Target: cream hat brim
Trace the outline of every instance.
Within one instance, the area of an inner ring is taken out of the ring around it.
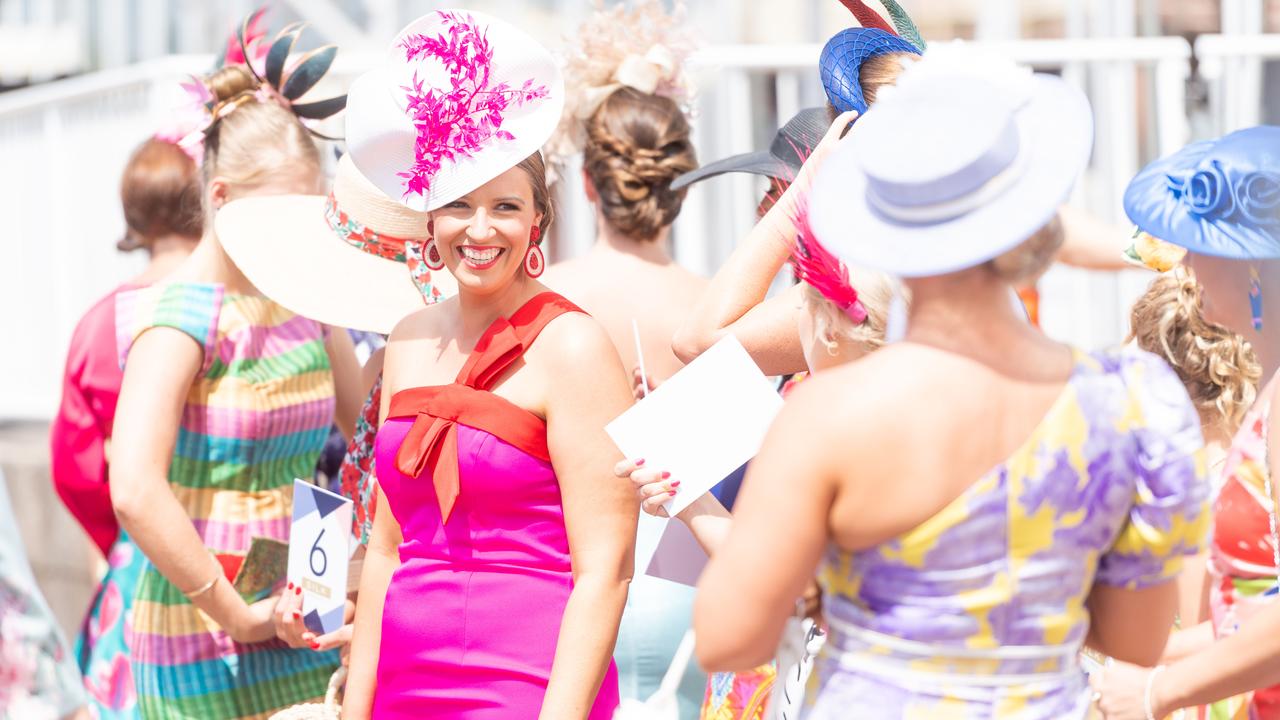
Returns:
[[[295,313],[332,326],[388,334],[403,317],[427,305],[404,263],[366,253],[346,242],[331,229],[325,218],[326,197],[309,195],[280,195],[242,198],[225,204],[215,215],[215,230],[222,246],[244,275],[267,297]],[[456,293],[456,281],[446,270],[432,271],[432,283],[447,297]]]

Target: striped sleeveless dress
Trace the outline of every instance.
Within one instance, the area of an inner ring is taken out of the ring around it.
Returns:
[[[171,327],[186,333],[204,348],[204,362],[186,398],[169,473],[170,486],[209,549],[232,578],[255,536],[288,541],[294,478],[310,478],[333,419],[334,389],[322,325],[290,312],[263,297],[228,293],[219,284],[173,283],[122,293],[117,298],[117,334],[123,363],[135,338],[151,327]],[[282,708],[322,696],[338,655],[291,649],[278,640],[248,645],[235,642],[148,563],[136,587],[131,638],[139,708],[143,717],[196,719],[263,718]]]

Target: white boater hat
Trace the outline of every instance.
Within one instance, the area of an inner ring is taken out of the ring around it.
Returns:
[[[909,278],[947,274],[981,264],[1019,245],[1047,223],[1067,199],[1091,154],[1093,125],[1091,109],[1082,92],[1053,76],[1039,74],[960,42],[930,47],[921,60],[907,66],[895,87],[882,87],[879,97],[819,169],[811,194],[811,223],[816,236],[846,263]]]
[[[389,333],[403,316],[456,293],[456,282],[447,271],[429,271],[420,255],[429,238],[427,215],[393,201],[361,175],[347,155],[339,161],[331,195],[281,195],[248,197],[228,202],[215,215],[215,228],[220,242],[234,263],[263,294],[293,312],[335,327]]]
[[[550,138],[560,120],[564,102],[563,78],[551,53],[515,25],[481,13],[464,10],[441,10],[422,16],[400,31],[381,66],[359,77],[349,89],[346,116],[346,144],[356,166],[382,192],[417,211],[432,211],[465,195],[513,167],[538,150]]]

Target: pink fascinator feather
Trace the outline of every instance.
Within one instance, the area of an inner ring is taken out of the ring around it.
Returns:
[[[418,33],[406,36],[400,46],[409,62],[434,58],[440,62],[450,77],[450,87],[425,87],[415,71],[411,86],[402,87],[407,96],[407,111],[417,131],[414,166],[399,175],[405,179],[405,194],[427,195],[433,178],[445,163],[472,157],[490,142],[514,140],[514,135],[502,128],[507,109],[549,96],[548,88],[529,79],[519,88],[491,81],[493,49],[487,37],[466,15],[442,11],[445,32],[434,37]]]
[[[813,233],[809,220],[809,200],[805,197],[798,201],[795,222],[797,233],[790,260],[797,278],[812,286],[825,298],[841,309],[856,324],[860,324],[868,318],[865,306],[860,302],[858,293],[850,282],[847,267],[821,244]]]
[[[266,38],[266,31],[262,24],[267,8],[259,8],[244,22],[243,43],[237,33],[233,32],[228,39],[220,66],[237,65],[249,65],[260,77],[264,72],[264,63],[270,46],[262,41]]]

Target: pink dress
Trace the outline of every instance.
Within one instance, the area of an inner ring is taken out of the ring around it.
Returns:
[[[117,294],[135,287],[127,284],[119,287],[93,305],[77,324],[71,339],[64,372],[62,397],[58,412],[50,427],[51,473],[56,491],[70,512],[82,526],[105,557],[109,555],[119,533],[110,498],[105,447],[110,437],[122,376],[116,344],[115,306]]]
[[[401,564],[392,577],[385,600],[373,718],[497,720],[537,717],[545,695],[564,610],[574,583],[558,482],[547,449],[545,420],[487,391],[535,340],[542,327],[562,313],[582,311],[552,292],[531,299],[508,319],[500,317],[487,329],[453,385],[414,388],[396,393],[375,444],[379,483],[402,530]],[[618,704],[617,669],[611,664],[588,717],[607,720]]]

